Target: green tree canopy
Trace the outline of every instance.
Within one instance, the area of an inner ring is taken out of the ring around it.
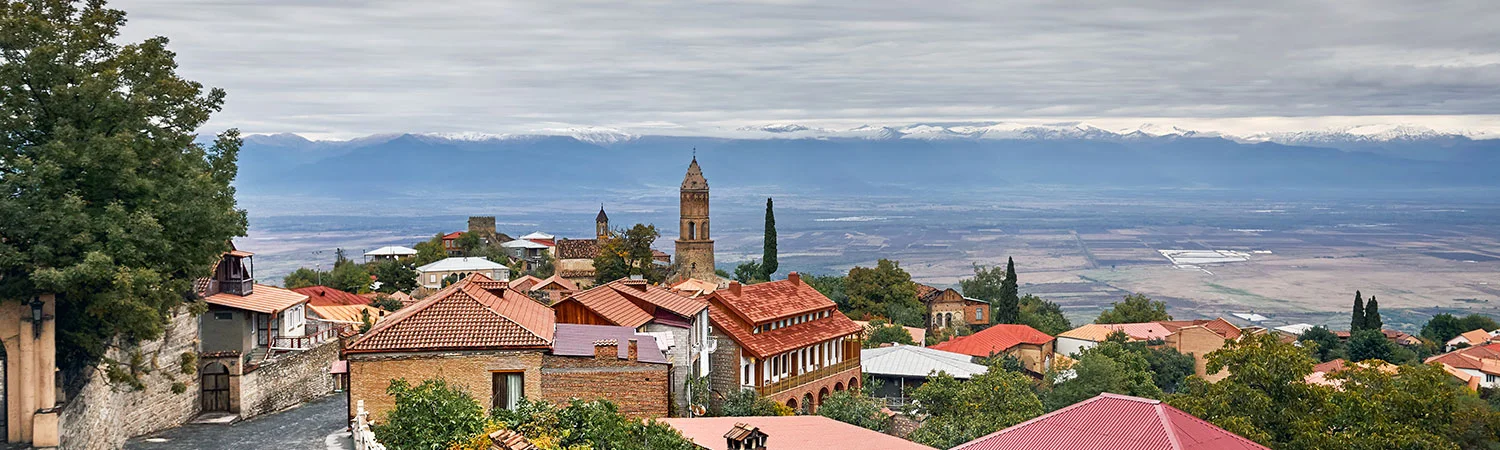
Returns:
[[[1366,329],[1352,333],[1346,347],[1348,360],[1357,362],[1375,359],[1383,361],[1391,361],[1397,345],[1388,340],[1384,334],[1376,330]]]
[[[727,395],[721,405],[717,409],[713,415],[733,417],[756,416],[786,416],[796,413],[790,407],[760,396],[754,390],[742,390]]]
[[[761,266],[763,278],[769,281],[779,269],[779,265],[777,243],[777,234],[772,199],[768,198],[766,204],[763,246],[763,256]]]
[[[916,299],[916,289],[909,274],[900,268],[898,262],[886,259],[880,259],[874,268],[855,267],[851,269],[845,283],[845,292],[849,297],[851,313],[855,318],[872,317],[887,317],[894,323],[907,326],[920,327],[924,326],[922,315],[925,307]]]
[[[1316,326],[1305,331],[1299,336],[1298,341],[1306,343],[1314,343],[1317,345],[1316,350],[1317,357],[1320,362],[1324,362],[1339,358],[1342,353],[1342,344],[1339,338],[1332,332],[1322,326]]]
[[[628,229],[616,231],[601,244],[599,253],[594,260],[597,284],[602,284],[633,275],[641,275],[650,282],[659,283],[665,278],[665,274],[654,266],[652,247],[654,241],[661,236],[653,225],[637,224]]]
[[[908,345],[918,345],[911,334],[903,327],[899,325],[887,323],[881,320],[870,321],[870,329],[868,338],[864,342],[864,348],[874,348],[886,343],[896,343]]]
[[[1351,316],[1350,332],[1353,333],[1365,328],[1365,308],[1362,294],[1357,289]]]
[[[801,274],[802,281],[807,283],[820,293],[836,303],[841,311],[848,313],[850,306],[848,297],[845,293],[844,288],[846,277],[841,275],[825,275]]]
[[[443,246],[442,233],[438,233],[428,240],[415,244],[413,248],[419,252],[414,256],[412,262],[413,267],[420,267],[449,257],[447,250]]]
[[[1376,298],[1373,294],[1365,305],[1364,316],[1364,322],[1363,329],[1377,331],[1384,330],[1383,321],[1380,314],[1378,303]]]
[[[46,293],[57,294],[58,358],[69,375],[99,360],[107,349],[160,337],[173,311],[192,295],[193,279],[207,276],[232,237],[246,234],[246,214],[236,206],[233,186],[241,140],[234,129],[223,133],[209,146],[194,143],[197,130],[222,106],[226,93],[178,76],[174,53],[167,49],[168,39],[161,36],[123,45],[117,44],[126,14],[97,2],[35,0],[5,2],[0,12],[0,112],[0,200],[0,298],[27,299]]]
[[[1009,324],[1019,323],[1020,317],[1020,312],[1018,284],[1018,279],[1013,258],[1008,258],[1005,278],[1002,283],[1000,297],[993,307],[996,323]]]
[[[1019,323],[1024,324],[1050,335],[1056,335],[1073,329],[1071,323],[1063,314],[1061,307],[1055,303],[1030,294],[1019,299]]]
[[[1055,410],[1093,397],[1105,392],[1149,398],[1161,398],[1164,394],[1154,381],[1151,366],[1144,354],[1144,347],[1135,352],[1124,344],[1114,341],[1106,341],[1082,351],[1072,369],[1074,376],[1053,386],[1052,391],[1044,397],[1047,410]]]
[[[558,407],[546,401],[534,401],[523,399],[514,411],[495,411],[494,420],[499,428],[516,430],[534,442],[547,442],[553,445],[543,448],[574,449],[656,450],[697,450],[698,446],[680,435],[676,430],[661,422],[635,420],[620,414],[616,405],[608,401],[584,401],[574,398],[566,407]],[[471,448],[491,449],[487,438],[475,436],[480,445]]]
[[[974,264],[972,268],[974,273],[974,277],[960,280],[960,290],[964,296],[983,300],[996,305],[1004,294],[1004,288],[1007,277],[1005,270],[1000,267],[987,267]]]
[[[833,393],[818,407],[817,414],[829,418],[871,430],[884,431],[887,417],[882,411],[883,405],[880,401],[851,390],[846,390]]]
[[[1478,314],[1473,314],[1460,318],[1456,317],[1451,314],[1444,313],[1435,315],[1424,325],[1420,333],[1421,336],[1441,345],[1465,332],[1477,329],[1489,331],[1500,329],[1500,324],[1488,317]]]
[[[303,267],[295,270],[288,275],[284,276],[282,285],[288,289],[297,289],[305,287],[321,285],[323,278],[327,276],[327,273]]]
[[[993,365],[985,374],[978,375],[965,382],[961,382],[944,373],[939,373],[911,392],[911,397],[929,417],[908,437],[913,441],[938,448],[949,448],[1035,417],[1043,413],[1043,406],[1033,391],[1031,379],[1026,375],[1005,370]]]
[[[740,264],[735,268],[734,275],[734,279],[742,284],[755,284],[767,281],[766,274],[761,264],[752,260]]]
[[[1126,296],[1123,301],[1112,303],[1111,308],[1104,310],[1094,323],[1103,324],[1136,323],[1172,320],[1171,316],[1167,314],[1165,302],[1155,301],[1141,294],[1131,294]]]
[[[441,379],[426,380],[416,386],[412,386],[404,379],[397,379],[392,381],[387,391],[395,400],[395,408],[388,412],[383,422],[377,420],[378,426],[372,428],[377,440],[392,450],[417,450],[446,449],[449,445],[460,442],[480,432],[484,427],[486,419],[480,404],[464,390]]]
[[[380,284],[378,291],[383,293],[410,292],[418,286],[417,281],[418,274],[408,261],[395,259],[373,261],[365,265],[369,274],[374,276]]]

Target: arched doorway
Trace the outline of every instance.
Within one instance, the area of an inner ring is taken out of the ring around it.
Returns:
[[[804,394],[802,401],[802,408],[801,413],[805,415],[809,415],[815,413],[815,406],[812,393],[809,392]]]
[[[834,392],[840,392],[844,390],[844,386],[842,382],[837,382],[834,386]]]
[[[797,400],[794,398],[787,400],[786,405],[792,409],[793,411],[797,410],[798,406]]]
[[[859,382],[858,378],[854,378],[853,377],[849,380],[848,387],[849,391],[857,391],[859,388]]]
[[[201,372],[202,400],[202,412],[230,411],[229,369],[220,362],[212,362],[204,367]]]
[[[826,400],[830,393],[829,388],[825,386],[825,387],[821,388],[819,392],[817,401],[818,405],[825,404]]]

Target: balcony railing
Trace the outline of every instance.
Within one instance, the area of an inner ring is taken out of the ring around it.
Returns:
[[[271,349],[278,351],[296,351],[307,350],[329,341],[336,339],[340,336],[342,330],[353,327],[344,323],[323,322],[318,325],[317,330],[307,335],[292,337],[279,336],[273,337]]]
[[[758,394],[762,396],[772,395],[824,378],[858,367],[860,363],[860,359],[847,359],[826,367],[785,378],[773,383],[756,388]]]
[[[219,291],[225,293],[234,295],[247,296],[253,294],[254,279],[250,278],[234,279],[218,282]]]

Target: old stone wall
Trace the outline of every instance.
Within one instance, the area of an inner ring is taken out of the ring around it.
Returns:
[[[620,413],[633,418],[657,418],[666,417],[669,411],[669,365],[618,359],[616,346],[601,346],[596,348],[597,356],[593,358],[584,357],[544,355],[541,372],[544,379],[542,386],[542,398],[560,405],[565,404],[575,398],[583,400],[607,399],[618,406]]]
[[[332,340],[310,350],[283,355],[260,365],[253,370],[240,376],[239,385],[239,397],[240,417],[247,418],[276,411],[324,396],[332,392],[335,387],[332,377],[327,373],[332,363],[339,358],[339,341]]]
[[[350,362],[350,409],[363,399],[373,421],[383,423],[387,412],[394,408],[394,398],[385,393],[392,380],[405,379],[414,386],[427,379],[441,378],[464,389],[488,411],[491,401],[493,372],[523,372],[524,396],[533,400],[541,398],[542,386],[542,354],[540,350],[518,351],[444,352],[368,354],[351,354],[346,357]]]
[[[187,353],[196,356],[198,352],[198,318],[185,312],[174,315],[162,340],[144,343],[139,348],[149,364],[156,368],[152,373],[143,377],[144,389],[138,390],[109,384],[100,370],[91,371],[80,393],[64,400],[65,405],[60,417],[59,431],[64,449],[90,450],[117,449],[122,447],[126,439],[183,424],[199,413],[199,377],[196,371],[196,363],[191,364],[192,374],[183,373],[181,355]],[[128,359],[124,351],[114,351],[108,356],[118,360]],[[181,389],[180,393],[174,392],[174,385]]]
[[[710,338],[717,341],[717,346],[710,358],[710,389],[726,397],[735,394],[741,389],[740,380],[741,373],[740,366],[740,349],[735,341],[722,332],[716,329],[711,333]],[[710,402],[719,402],[722,397],[718,395],[711,395]]]
[[[692,374],[693,366],[691,356],[691,329],[672,326],[661,325],[653,322],[646,325],[644,331],[651,332],[671,332],[675,345],[666,351],[665,355],[672,366],[669,389],[672,394],[674,410],[673,417],[686,417],[688,400],[686,396],[686,382]]]

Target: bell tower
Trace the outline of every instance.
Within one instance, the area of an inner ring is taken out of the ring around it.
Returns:
[[[707,281],[716,281],[714,261],[714,244],[710,232],[709,207],[709,187],[695,156],[688,169],[680,188],[680,237],[675,241],[676,247],[676,273],[679,278],[695,278]]]
[[[596,219],[596,238],[599,242],[605,240],[609,235],[609,219],[602,204]]]

